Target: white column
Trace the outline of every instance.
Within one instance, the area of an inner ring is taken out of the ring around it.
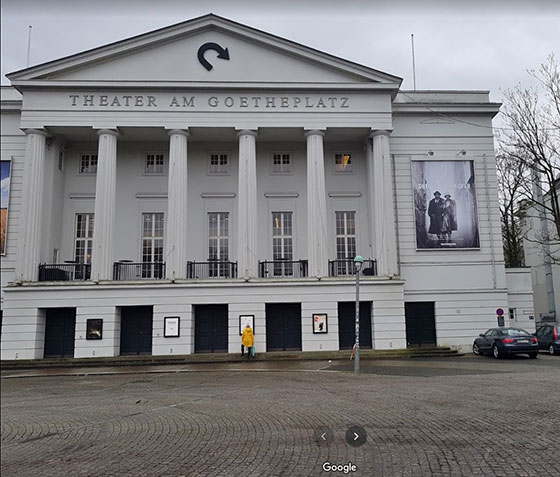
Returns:
[[[257,187],[256,164],[256,142],[257,132],[252,130],[243,130],[238,133],[239,139],[239,168],[238,191],[238,276],[244,278],[258,277],[257,236]]]
[[[42,130],[31,129],[26,131],[26,141],[25,164],[23,184],[19,239],[16,266],[16,279],[23,281],[36,281],[38,277],[38,269],[40,258],[40,250],[42,230],[43,206],[44,199],[43,195],[45,168],[46,132]]]
[[[309,277],[328,277],[328,255],[327,244],[328,236],[327,232],[326,199],[323,140],[324,132],[317,130],[306,131],[307,145],[307,208]]]
[[[389,143],[390,132],[385,130],[378,130],[371,134],[373,142],[372,153],[368,159],[373,176],[373,197],[374,225],[374,245],[375,257],[379,276],[394,276],[399,274],[398,269],[396,234],[396,222],[394,200],[393,179]]]
[[[187,248],[187,200],[188,196],[187,181],[187,143],[190,133],[186,130],[175,130],[169,131],[170,139],[168,185],[168,201],[167,205],[165,258],[166,264],[166,278],[171,279],[186,278]]]
[[[92,280],[109,280],[113,278],[113,256],[114,226],[116,199],[116,160],[118,131],[114,130],[103,129],[98,131],[99,140],[98,149],[98,161],[96,181],[96,186],[92,259],[92,267],[91,276]]]

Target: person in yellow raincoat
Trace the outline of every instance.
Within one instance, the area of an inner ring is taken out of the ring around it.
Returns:
[[[243,346],[247,347],[247,359],[251,359],[251,349],[254,345],[254,336],[253,331],[250,325],[248,323],[247,325],[243,331],[241,341]]]

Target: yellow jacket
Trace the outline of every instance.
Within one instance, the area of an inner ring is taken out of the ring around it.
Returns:
[[[252,347],[254,344],[254,337],[252,329],[250,327],[246,327],[243,331],[241,340],[243,345],[248,347]]]

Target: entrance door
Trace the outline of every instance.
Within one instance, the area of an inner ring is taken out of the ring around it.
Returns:
[[[339,350],[345,350],[352,349],[355,343],[355,302],[338,302],[338,309],[339,335]],[[372,349],[372,337],[371,314],[372,302],[360,302],[360,349]]]
[[[436,336],[434,302],[407,302],[405,306],[406,332],[407,343],[407,347],[432,346],[436,346]]]
[[[217,305],[195,305],[195,353],[209,353],[228,352],[228,304],[219,304]]]
[[[75,334],[75,326],[76,308],[53,308],[46,310],[46,326],[45,331],[44,354],[44,358],[74,358]]]
[[[120,355],[148,355],[152,354],[152,331],[153,307],[149,306],[131,306],[127,307],[121,307],[121,323],[120,346]]]
[[[301,351],[301,303],[282,303],[280,304],[266,304],[266,329],[267,351]]]

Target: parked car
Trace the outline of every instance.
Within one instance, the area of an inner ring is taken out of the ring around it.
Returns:
[[[551,355],[560,354],[560,324],[554,323],[547,323],[540,326],[537,330],[535,335],[538,339],[539,349],[549,350],[548,351]]]
[[[538,354],[539,344],[537,338],[533,335],[522,329],[514,328],[492,328],[481,334],[475,340],[472,347],[473,353],[477,355],[491,353],[495,358],[499,358],[516,354],[528,354],[530,358],[536,358]]]

